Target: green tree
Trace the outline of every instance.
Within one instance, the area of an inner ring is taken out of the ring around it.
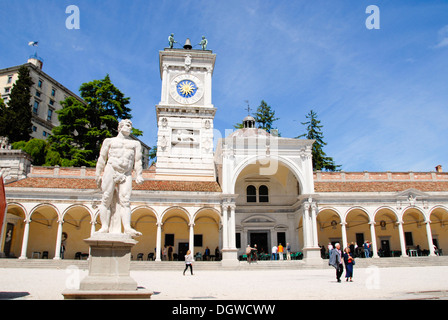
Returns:
[[[273,123],[280,118],[275,118],[275,111],[263,100],[262,99],[260,106],[258,107],[256,112],[252,114],[257,124],[257,127],[266,130],[267,132],[271,132],[271,130],[276,128],[273,128]],[[240,123],[236,123],[234,126],[235,129],[239,129],[243,128],[243,124],[242,122]]]
[[[254,116],[256,122],[259,129],[260,128],[266,130],[267,132],[271,132],[271,129],[276,129],[272,126],[274,122],[280,118],[275,118],[275,111],[263,100],[262,100],[260,105],[257,109],[253,116]]]
[[[106,139],[117,135],[118,131],[118,124],[121,119],[131,119],[131,109],[127,106],[130,102],[130,98],[125,96],[111,81],[108,74],[103,80],[95,80],[81,85],[80,90],[80,94],[85,102],[81,102],[73,97],[69,97],[65,100],[61,102],[63,108],[57,112],[60,125],[54,128],[50,139],[53,151],[60,154],[62,166],[85,166],[94,167],[99,154],[102,142]],[[133,130],[133,135],[142,135],[142,131],[137,129]]]
[[[32,118],[30,101],[31,99],[31,88],[33,84],[29,69],[25,66],[21,66],[18,71],[18,78],[11,91],[10,100],[7,106],[4,103],[0,105],[0,136],[7,136],[10,143],[21,141],[26,141],[30,140],[30,135],[32,131],[32,124],[31,120]]]
[[[322,130],[323,125],[320,125],[321,121],[317,119],[317,114],[312,109],[306,117],[310,121],[302,122],[302,125],[306,125],[307,133],[301,135],[295,138],[299,138],[306,137],[304,138],[315,140],[312,150],[312,161],[314,170],[333,171],[340,171],[340,165],[336,165],[332,157],[328,157],[324,151],[323,152],[323,147],[328,144],[323,141],[324,136]]]
[[[157,146],[154,146],[150,149],[149,154],[149,160],[151,161],[150,166],[156,163],[157,161]]]

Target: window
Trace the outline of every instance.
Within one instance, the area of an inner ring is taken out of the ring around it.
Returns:
[[[197,247],[202,247],[203,245],[203,235],[201,234],[199,235],[195,234],[194,237],[194,246]]]
[[[51,121],[52,119],[53,110],[52,109],[48,109],[47,116],[47,121]]]
[[[32,126],[32,130],[33,132],[37,132],[37,127],[36,126]]]
[[[47,137],[48,135],[49,134],[45,131],[43,131],[43,137]]]
[[[11,75],[9,76],[8,77],[7,84],[13,83],[12,82],[13,76]]]
[[[37,101],[35,101],[33,107],[33,113],[37,115],[38,113],[39,106],[39,102]]]
[[[5,87],[4,91],[6,92],[4,93],[9,93],[10,92],[10,88],[12,87]]]
[[[39,79],[38,82],[38,87],[41,88],[42,88],[42,84],[43,84],[42,80]]]
[[[255,186],[251,185],[249,185],[246,190],[247,192],[247,202],[256,202],[256,190]]]
[[[42,96],[41,95],[41,93],[40,92],[36,90],[35,96],[38,97]]]
[[[261,185],[259,188],[259,202],[269,202],[268,187],[264,185]]]
[[[412,232],[405,232],[405,240],[406,246],[413,246],[413,241]]]
[[[55,101],[51,99],[50,99],[49,103],[52,107],[54,105]]]
[[[52,89],[51,92],[51,96],[55,97],[56,90],[54,89]]]
[[[174,234],[165,234],[165,246],[174,246]]]

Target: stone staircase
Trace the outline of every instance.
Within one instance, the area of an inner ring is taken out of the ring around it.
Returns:
[[[316,265],[310,265],[301,260],[295,260],[291,261],[260,261],[250,264],[245,261],[240,261],[236,266],[222,266],[220,261],[196,261],[194,265],[195,270],[202,270],[217,271],[221,270],[238,271],[263,270],[272,270],[287,269],[291,270],[310,269],[322,269],[329,268],[328,264],[328,260],[323,260]],[[369,258],[371,259],[360,258],[356,259],[356,268],[367,268],[371,266],[375,266],[380,268],[403,267],[445,266],[448,266],[448,256],[442,256],[438,257],[420,257],[398,258]],[[14,259],[0,259],[0,268],[32,268],[55,269],[65,269],[69,267],[74,266],[84,270],[88,269],[88,260],[66,260],[38,259],[28,259],[24,260]],[[181,261],[163,261],[159,262],[149,261],[131,261],[131,270],[140,271],[176,271],[183,270],[185,264]]]

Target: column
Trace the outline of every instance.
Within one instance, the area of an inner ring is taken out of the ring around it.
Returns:
[[[167,86],[168,80],[167,78],[168,74],[167,69],[168,71],[168,66],[167,64],[163,64],[162,66],[163,70],[162,77],[162,86],[161,99],[162,103],[167,103],[168,101],[167,93],[168,89]]]
[[[189,249],[192,253],[194,256],[194,223],[190,223],[189,226]]]
[[[341,222],[342,241],[342,245],[341,250],[344,250],[347,246],[347,240],[346,227],[347,223],[345,222]]]
[[[207,70],[205,78],[205,83],[204,102],[205,106],[207,106],[211,105],[212,84],[212,79],[211,75],[212,71],[212,67],[207,67]]]
[[[402,254],[401,256],[404,257],[408,257],[406,250],[405,240],[404,236],[403,227],[403,223],[404,222],[400,221],[398,223],[397,221],[399,231],[400,241],[401,250]]]
[[[311,217],[312,235],[312,246],[314,247],[318,247],[318,240],[317,229],[316,210],[316,205],[317,204],[313,203],[311,205]]]
[[[22,246],[21,255],[19,258],[20,259],[27,259],[26,255],[28,242],[29,234],[29,225],[31,221],[32,220],[26,219],[25,220],[25,225],[23,238],[22,242]]]
[[[223,204],[222,207],[222,219],[223,229],[222,233],[223,237],[223,244],[222,248],[224,249],[228,249],[229,246],[228,241],[228,206],[227,204]]]
[[[155,261],[161,261],[161,246],[162,240],[161,242],[162,232],[162,225],[164,225],[160,222],[157,222],[156,225],[157,225],[156,242],[156,254]]]
[[[430,226],[431,221],[430,220],[426,220],[428,221],[425,221],[426,226],[426,230],[428,243],[430,254],[430,256],[435,256],[435,252],[433,243],[432,238],[432,232]]]
[[[58,220],[58,226],[56,243],[55,254],[53,259],[56,260],[60,260],[61,242],[62,238],[63,220]]]
[[[229,236],[229,247],[233,249],[236,249],[236,236],[235,217],[235,205],[233,204],[231,205],[230,206],[230,217]]]
[[[370,224],[370,227],[372,245],[372,249],[371,256],[374,258],[379,258],[378,253],[376,237],[375,228],[375,222],[373,221],[368,223]]]
[[[95,232],[96,221],[92,221],[90,222],[91,226],[91,230],[90,235],[92,236],[96,231]]]
[[[303,234],[304,248],[308,248],[310,244],[310,239],[309,235],[310,231],[309,222],[308,215],[309,217],[309,203],[304,203],[304,207],[302,215],[303,225]]]

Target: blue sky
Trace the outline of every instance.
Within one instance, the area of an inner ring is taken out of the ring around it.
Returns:
[[[116,86],[130,98],[134,126],[144,131],[143,141],[150,146],[155,145],[157,131],[155,105],[160,101],[161,81],[158,66],[158,52],[167,46],[167,36],[174,32],[176,40],[183,43],[187,37],[196,45],[204,34],[209,42],[208,48],[217,54],[213,83],[213,104],[218,108],[214,125],[222,134],[247,115],[245,99],[254,110],[263,99],[273,108],[280,119],[275,123],[283,137],[295,137],[303,133],[306,114],[313,108],[323,125],[324,139],[328,144],[323,150],[345,171],[432,171],[439,163],[448,171],[448,1],[379,0],[295,1],[217,1],[111,0],[107,1],[21,0],[0,0],[2,19],[0,31],[0,69],[21,64],[35,51],[27,45],[29,41],[39,41],[38,54],[45,60],[43,70],[75,93],[83,83],[109,75]],[[368,30],[365,25],[368,5],[376,5],[380,10],[380,29]],[[77,5],[80,11],[80,29],[67,30],[65,23],[70,14],[64,13],[68,5]]]

